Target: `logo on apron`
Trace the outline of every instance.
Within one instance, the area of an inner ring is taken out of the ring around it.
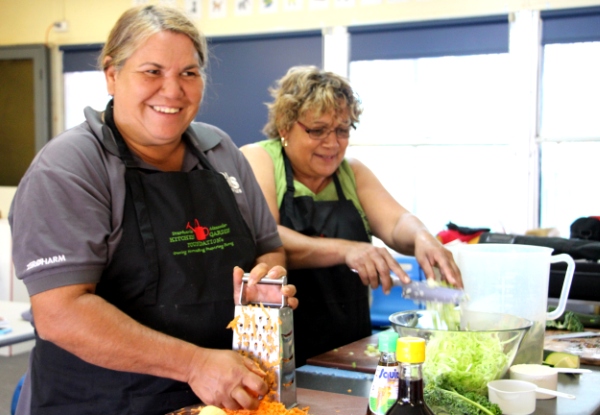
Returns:
[[[169,240],[173,247],[173,255],[203,254],[215,250],[223,250],[236,244],[232,241],[228,241],[227,237],[231,232],[229,225],[225,223],[212,226],[202,226],[197,218],[192,222],[187,222],[185,229],[171,232]]]

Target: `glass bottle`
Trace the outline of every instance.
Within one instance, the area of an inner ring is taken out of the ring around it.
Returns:
[[[398,363],[396,357],[396,350],[398,335],[395,331],[384,331],[379,334],[378,339],[378,348],[380,352],[380,356],[379,360],[370,391],[366,415],[384,415],[397,399],[398,393]]]
[[[434,415],[434,413],[427,405],[424,400],[423,385],[422,365],[425,360],[425,339],[414,337],[402,337],[398,339],[396,352],[399,363],[399,384],[398,399],[394,404],[386,413],[386,415]]]

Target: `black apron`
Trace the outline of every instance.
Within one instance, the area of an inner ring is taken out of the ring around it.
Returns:
[[[288,281],[297,287],[297,297],[300,305],[294,312],[294,331],[296,367],[306,364],[306,359],[371,335],[371,328],[369,304],[369,288],[363,284],[358,275],[351,271],[345,264],[326,268],[288,270]],[[287,188],[280,209],[280,221],[282,225],[308,236],[330,237],[363,242],[370,242],[361,217],[352,201],[346,199],[336,173],[332,177],[338,196],[338,201],[315,201],[309,196],[294,197],[293,171],[284,150],[282,150],[285,168]]]
[[[198,158],[204,169],[188,172],[165,172],[144,170],[136,167],[131,153],[113,124],[111,102],[105,114],[107,124],[111,127],[126,167],[126,191],[122,238],[96,289],[96,293],[139,322],[156,330],[204,347],[224,349],[232,349],[232,332],[225,327],[234,317],[232,268],[237,265],[247,270],[255,263],[256,247],[251,232],[242,217],[232,191],[224,177],[213,168],[203,154],[184,138],[188,147]],[[33,392],[31,415],[98,414],[162,414],[200,402],[187,384],[169,379],[134,373],[114,371],[89,364],[53,344],[36,337],[31,375]],[[157,354],[156,359],[166,358]]]

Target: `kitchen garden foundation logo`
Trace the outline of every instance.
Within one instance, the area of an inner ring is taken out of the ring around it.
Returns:
[[[234,242],[227,241],[227,238],[231,231],[230,227],[226,224],[221,224],[213,226],[203,226],[197,218],[192,221],[188,222],[184,230],[176,231],[172,231],[169,241],[173,246],[173,255],[203,254],[211,251],[222,250],[234,246]]]

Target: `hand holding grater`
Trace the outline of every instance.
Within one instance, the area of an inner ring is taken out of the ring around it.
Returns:
[[[233,349],[241,352],[259,364],[267,374],[265,380],[271,389],[269,393],[274,401],[282,402],[288,409],[297,405],[296,396],[295,362],[294,353],[293,320],[293,310],[288,306],[286,297],[282,295],[281,303],[252,303],[247,301],[245,295],[245,287],[249,280],[249,274],[245,274],[242,280],[242,285],[240,291],[239,303],[235,308],[235,316],[231,325],[233,329]],[[283,286],[287,284],[287,276],[279,279],[268,279],[264,278],[257,283]]]

